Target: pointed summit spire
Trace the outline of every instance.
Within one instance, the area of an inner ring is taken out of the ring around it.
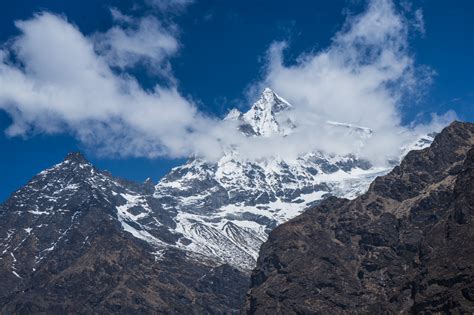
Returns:
[[[275,94],[273,90],[271,88],[267,87],[263,90],[262,95],[263,96],[265,96],[263,97],[268,96],[273,97]]]
[[[267,137],[276,133],[285,136],[291,132],[296,126],[290,118],[282,113],[287,110],[290,110],[294,107],[274,92],[271,88],[267,87],[262,92],[260,97],[247,112],[243,113],[234,108],[225,116],[224,120],[229,121],[235,121],[240,122],[239,129],[245,136],[262,136]]]
[[[285,100],[276,93],[270,88],[266,87],[263,91],[258,101],[253,104],[252,109],[256,109],[265,111],[267,110],[273,113],[277,113],[284,110],[292,108],[292,106]]]
[[[68,161],[73,163],[84,164],[90,164],[88,160],[85,158],[81,152],[75,151],[77,152],[72,152],[68,153],[64,159],[64,161]]]

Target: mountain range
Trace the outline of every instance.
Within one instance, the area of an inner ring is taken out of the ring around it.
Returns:
[[[353,199],[365,192],[376,177],[387,174],[395,164],[384,167],[377,167],[353,154],[343,156],[318,152],[310,152],[294,159],[275,157],[256,160],[242,159],[237,147],[226,151],[217,162],[195,157],[173,170],[156,184],[148,180],[143,183],[130,182],[97,169],[80,153],[71,153],[60,163],[38,174],[0,206],[0,273],[3,283],[0,293],[1,311],[6,313],[57,312],[122,312],[223,313],[238,312],[248,287],[250,272],[255,267],[260,248],[272,230],[299,215],[306,209],[334,200],[331,196]],[[234,108],[223,121],[232,124],[247,137],[288,136],[299,126],[290,115],[294,107],[270,89],[265,89],[257,102],[244,114]],[[330,121],[326,125],[359,137],[362,142],[375,132],[368,128]],[[407,148],[400,148],[400,159],[411,149],[423,149],[431,144],[434,134],[423,136]],[[252,286],[257,287],[262,281],[254,271]],[[253,296],[249,301],[249,310],[255,310]],[[260,257],[258,268],[264,268]]]

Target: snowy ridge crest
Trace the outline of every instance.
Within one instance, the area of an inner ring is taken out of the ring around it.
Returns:
[[[283,135],[283,136],[289,134],[295,127],[295,125],[291,118],[285,115],[294,107],[268,87],[262,93],[261,97],[252,106],[246,113],[242,113],[237,109],[233,108],[223,120],[233,120],[239,122],[239,128],[246,136],[256,136],[269,137],[276,134]]]
[[[174,168],[154,186],[149,179],[142,184],[132,183],[114,177],[108,173],[97,170],[81,155],[76,153],[68,155],[62,163],[40,173],[26,186],[9,199],[16,204],[16,210],[28,218],[20,222],[36,222],[19,227],[20,236],[14,238],[48,235],[45,242],[47,246],[38,250],[38,261],[67,238],[67,226],[71,226],[81,219],[81,211],[71,211],[72,207],[79,209],[84,202],[92,203],[116,219],[123,232],[149,244],[153,249],[151,253],[158,259],[169,249],[184,251],[190,259],[195,259],[215,265],[226,263],[243,270],[250,270],[254,267],[260,246],[266,240],[268,233],[278,225],[296,216],[306,209],[330,195],[352,199],[365,192],[375,177],[386,174],[391,167],[378,168],[352,154],[344,156],[312,152],[291,160],[286,160],[276,157],[252,161],[242,161],[237,151],[229,150],[215,163],[194,157],[183,165]],[[260,99],[245,114],[235,109],[230,112],[224,120],[238,122],[239,130],[249,137],[285,136],[298,126],[286,114],[292,110],[293,106],[269,89],[265,89]],[[327,122],[330,127],[347,129],[369,138],[373,132],[369,128],[334,122]],[[408,147],[402,149],[402,156],[412,149],[422,149],[434,140],[429,134]],[[7,230],[8,234],[0,244],[0,252],[10,256],[12,232]],[[58,229],[58,235],[44,232],[57,220],[67,222],[66,228]]]

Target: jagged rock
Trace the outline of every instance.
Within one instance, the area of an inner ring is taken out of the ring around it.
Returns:
[[[371,185],[367,193],[353,200],[329,198],[271,232],[268,241],[261,247],[257,268],[253,271],[244,313],[252,314],[359,314],[440,313],[465,314],[474,312],[474,178],[474,124],[454,122],[437,136],[430,148],[409,152],[402,163],[386,176],[378,177]]]
[[[142,185],[117,179],[96,169],[79,153],[68,154],[62,163],[37,175],[24,187],[11,196],[0,208],[0,295],[0,314],[55,313],[187,313],[191,314],[216,313],[237,311],[241,305],[244,293],[248,285],[248,274],[241,270],[204,259],[194,259],[181,250],[166,247],[166,243],[174,243],[183,236],[163,226],[171,221],[172,212],[163,211],[159,205],[148,201],[152,196],[140,195],[148,190],[147,183]],[[158,212],[153,222],[140,216],[144,210]],[[120,207],[132,201],[136,206],[125,209]]]

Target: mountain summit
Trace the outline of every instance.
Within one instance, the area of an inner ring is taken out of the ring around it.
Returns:
[[[239,122],[239,129],[245,134],[251,136],[259,136],[268,137],[274,134],[286,135],[294,128],[294,124],[290,118],[283,115],[293,108],[289,103],[269,88],[265,88],[260,97],[246,113],[242,113],[236,109],[232,109],[224,119],[227,120],[234,120]]]
[[[64,160],[64,161],[68,161],[72,163],[85,164],[91,164],[86,159],[81,152],[72,152],[68,154],[67,154]]]

